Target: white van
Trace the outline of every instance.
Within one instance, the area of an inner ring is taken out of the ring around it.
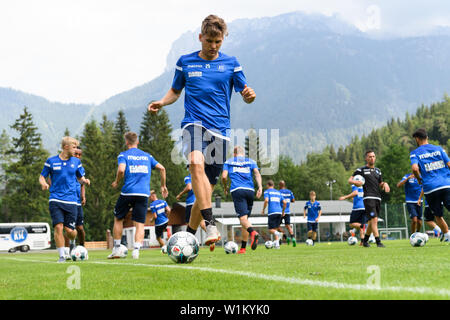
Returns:
[[[0,223],[0,251],[16,252],[18,250],[25,252],[30,251],[28,250],[44,249],[50,248],[51,244],[51,231],[48,223],[41,223],[32,222],[28,223]]]

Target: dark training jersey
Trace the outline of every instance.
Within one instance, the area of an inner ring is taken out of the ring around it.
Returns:
[[[377,167],[371,168],[367,166],[363,167],[359,168],[353,173],[353,177],[357,175],[360,175],[364,177],[365,181],[364,186],[363,184],[364,198],[362,199],[376,199],[381,201],[381,196],[380,183],[383,182],[382,177],[382,173]]]

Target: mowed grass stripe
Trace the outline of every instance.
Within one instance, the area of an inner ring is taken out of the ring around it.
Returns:
[[[275,275],[270,275],[244,271],[220,269],[173,264],[169,265],[160,265],[137,263],[89,261],[83,261],[83,264],[112,265],[117,266],[129,266],[153,268],[163,268],[182,269],[196,271],[215,273],[252,278],[269,281],[281,282],[289,284],[295,284],[303,286],[307,286],[327,288],[347,290],[370,291],[376,291],[380,292],[384,291],[402,293],[400,292],[405,292],[417,294],[427,294],[450,298],[450,290],[441,288],[412,287],[392,286],[382,286],[378,287],[366,285],[341,283],[336,282],[302,279],[291,277],[286,277]],[[57,262],[53,261],[19,258],[8,258],[5,259],[25,262],[57,264]]]

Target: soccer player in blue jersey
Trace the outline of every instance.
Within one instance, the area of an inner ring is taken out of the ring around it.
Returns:
[[[206,244],[214,248],[214,243],[221,239],[213,218],[211,201],[213,189],[219,178],[226,156],[226,147],[229,140],[230,120],[230,102],[233,89],[241,94],[245,103],[252,103],[256,96],[254,90],[248,86],[242,67],[235,57],[227,55],[219,51],[225,37],[228,33],[226,23],[219,16],[210,15],[203,20],[199,38],[201,45],[201,50],[180,57],[175,66],[175,74],[171,88],[161,100],[152,102],[148,106],[149,111],[156,112],[165,106],[174,103],[180,96],[184,87],[185,91],[185,116],[181,123],[183,143],[183,152],[189,163],[189,167],[192,179],[192,186],[196,197],[187,231],[195,234],[201,220],[205,220],[207,231]]]
[[[405,190],[405,198],[407,209],[409,213],[411,220],[411,233],[419,232],[422,225],[422,205],[419,201],[422,190],[422,186],[418,182],[413,173],[408,173],[397,183],[397,187],[400,188],[404,186]]]
[[[350,216],[349,227],[359,230],[360,235],[360,246],[362,246],[364,237],[366,220],[365,217],[365,210],[363,198],[364,196],[364,192],[362,187],[358,187],[352,184],[352,193],[340,197],[339,200],[346,200],[352,198],[353,200],[353,204],[352,211]],[[350,235],[355,236],[354,231]]]
[[[314,245],[315,240],[316,242],[317,234],[318,222],[322,214],[322,209],[320,203],[316,199],[316,194],[313,190],[309,192],[310,200],[305,203],[304,210],[304,219],[307,215],[307,227],[308,231],[307,235],[308,239],[312,240]]]
[[[167,230],[167,227],[171,210],[166,201],[158,199],[156,192],[152,189],[150,199],[151,203],[150,205],[150,209],[153,214],[153,218],[155,226],[155,232],[157,240],[162,248],[165,244],[162,238],[163,232]]]
[[[251,240],[251,249],[255,250],[257,247],[259,235],[254,229],[248,218],[251,214],[255,193],[253,179],[253,175],[259,186],[255,197],[260,198],[262,194],[262,179],[257,165],[255,161],[245,157],[245,149],[241,146],[236,146],[234,149],[234,157],[226,161],[223,168],[222,179],[225,195],[228,195],[228,175],[230,176],[231,182],[230,192],[233,200],[234,206],[242,227],[242,236],[241,249],[237,252],[243,255],[246,251],[246,247],[249,236]]]
[[[193,191],[192,186],[191,176],[190,174],[184,178],[185,187],[176,197],[177,200],[180,200],[183,195],[187,193],[186,203],[185,214],[185,220],[188,225],[190,219],[192,208],[195,202],[195,195]],[[206,232],[205,220],[204,222],[203,218],[200,223],[200,227]]]
[[[281,180],[279,183],[279,190],[282,195],[284,200],[286,200],[286,205],[285,214],[281,219],[281,223],[285,222],[284,223],[286,228],[289,234],[289,237],[286,237],[287,244],[289,245],[292,240],[293,246],[294,247],[296,247],[296,241],[294,233],[292,228],[290,224],[290,202],[294,203],[295,199],[294,195],[291,190],[287,189],[286,186],[285,181]],[[279,231],[282,232],[281,227],[280,225]],[[284,240],[284,236],[283,234],[283,238]]]
[[[72,243],[72,249],[77,233],[75,229],[78,211],[77,206],[78,201],[77,188],[79,183],[90,185],[90,180],[85,178],[84,171],[80,160],[74,156],[76,149],[79,144],[77,140],[71,137],[63,137],[61,145],[62,152],[58,155],[47,159],[40,175],[39,180],[42,190],[50,190],[49,203],[49,209],[51,216],[54,229],[55,244],[58,251],[59,257],[58,262],[65,262],[64,242],[63,229]],[[49,184],[47,178],[51,179],[51,187]]]
[[[148,199],[150,195],[150,189],[151,171],[156,168],[160,172],[161,190],[161,194],[165,199],[168,195],[166,184],[166,171],[164,167],[153,158],[154,157],[138,148],[138,137],[136,133],[132,132],[127,132],[124,136],[126,145],[128,150],[120,153],[118,157],[118,167],[115,180],[112,184],[112,188],[117,188],[120,181],[124,178],[124,184],[114,209],[114,225],[113,232],[114,246],[112,252],[107,259],[115,259],[121,257],[119,251],[123,229],[123,220],[128,213],[132,208],[132,220],[134,221],[136,230],[135,234],[134,249],[132,253],[133,259],[138,259],[140,250],[144,237],[144,225],[146,218],[148,203]]]
[[[268,206],[268,228],[270,233],[274,235],[275,241],[274,241],[276,250],[280,248],[280,237],[281,233],[278,231],[281,221],[282,216],[284,216],[287,202],[283,198],[280,192],[274,188],[274,183],[272,180],[268,180],[266,184],[267,189],[264,192],[264,203],[263,208],[261,214],[263,215],[265,214],[265,210]]]
[[[428,136],[425,129],[418,129],[413,133],[413,137],[416,141],[418,148],[412,151],[410,154],[412,169],[414,175],[420,184],[422,184],[425,196],[432,213],[435,216],[436,222],[442,230],[441,241],[450,242],[450,232],[447,224],[443,217],[443,210],[441,203],[450,211],[450,160],[448,156],[442,148],[428,143]]]

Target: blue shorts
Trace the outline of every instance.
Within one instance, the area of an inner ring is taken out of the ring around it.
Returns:
[[[268,229],[276,229],[280,226],[281,222],[281,214],[270,214],[272,215],[268,215]]]
[[[312,231],[315,232],[317,231],[318,223],[316,222],[307,222],[307,227],[308,231]]]
[[[231,193],[232,198],[234,205],[235,210],[238,217],[241,217],[246,215],[250,217],[253,205],[254,199],[254,191],[250,190],[243,189],[239,189],[232,192]]]
[[[429,208],[430,208],[433,215],[439,217],[443,217],[443,206],[445,206],[450,212],[450,188],[444,188],[446,189],[441,189],[425,195]]]
[[[188,155],[193,151],[197,150],[202,152],[205,158],[205,172],[208,178],[209,182],[213,185],[217,184],[221,172],[226,159],[227,153],[228,141],[212,134],[211,132],[200,126],[191,124],[184,128],[182,134],[182,148],[184,156],[188,159]]]
[[[185,222],[188,223],[189,223],[190,218],[191,214],[191,210],[193,206],[194,205],[188,205],[187,207],[186,205],[185,212]]]
[[[280,224],[284,222],[285,225],[289,225],[290,223],[290,213],[285,213],[284,218],[282,215],[280,222]]]
[[[156,238],[162,238],[163,234],[163,232],[167,230],[167,228],[168,222],[165,223],[161,225],[155,226],[155,230]]]
[[[116,203],[114,210],[114,216],[120,220],[124,219],[128,213],[132,208],[132,220],[139,223],[145,223],[147,211],[148,203],[148,197],[142,196],[128,196],[120,195]]]
[[[355,223],[365,224],[366,222],[366,218],[365,209],[361,209],[363,210],[352,210],[350,217],[350,221],[349,222],[350,224]]]
[[[417,203],[406,203],[406,206],[409,213],[411,219],[414,219],[412,218],[416,217],[421,220],[422,220],[422,206],[417,205]]]
[[[75,204],[68,204],[60,202],[54,201],[49,201],[49,209],[52,220],[53,227],[62,222],[64,226],[73,230],[75,229],[77,216],[78,212],[77,205]]]
[[[83,209],[81,205],[77,205],[77,213],[76,226],[83,226],[84,224],[84,220]]]

